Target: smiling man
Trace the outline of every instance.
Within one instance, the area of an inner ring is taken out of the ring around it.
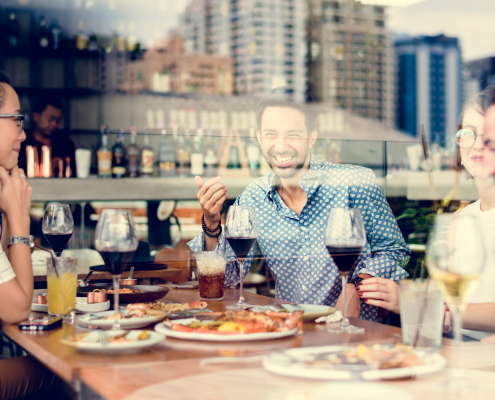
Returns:
[[[284,88],[278,88],[260,102],[257,112],[258,131],[257,135],[263,155],[272,168],[271,173],[252,182],[237,199],[235,204],[251,204],[255,206],[260,227],[257,243],[244,264],[243,277],[249,271],[253,254],[257,252],[263,255],[275,280],[277,298],[297,303],[318,304],[328,305],[343,309],[344,300],[341,295],[342,288],[339,273],[324,244],[324,232],[327,216],[331,208],[353,207],[361,209],[367,236],[367,243],[350,276],[346,300],[349,306],[349,316],[359,316],[364,319],[375,320],[377,316],[377,308],[360,302],[356,287],[361,280],[373,277],[389,278],[397,281],[405,276],[405,272],[399,265],[409,252],[389,207],[372,171],[358,166],[333,164],[318,160],[310,151],[316,144],[317,134],[314,122],[315,118],[310,107],[289,102],[285,99]],[[204,183],[200,177],[195,177],[199,189],[198,196],[203,212],[206,231],[187,244],[194,251],[223,249],[224,241],[222,235],[215,238],[221,217],[220,213],[227,196],[227,189],[219,176]],[[226,274],[226,286],[232,286],[239,282],[239,269],[233,252],[229,246],[227,252],[228,262]]]

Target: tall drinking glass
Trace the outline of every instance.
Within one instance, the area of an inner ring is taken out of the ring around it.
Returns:
[[[112,330],[120,330],[119,294],[121,274],[126,263],[131,261],[134,252],[137,248],[139,242],[131,211],[125,210],[106,209],[102,211],[95,232],[95,248],[101,255],[105,263],[106,268],[112,275],[113,280],[115,319]]]
[[[255,242],[259,234],[259,226],[254,206],[250,205],[236,205],[230,207],[227,216],[225,223],[225,237],[236,256],[239,266],[240,288],[240,296],[237,303],[227,306],[228,309],[244,309],[254,306],[245,301],[243,294],[243,280],[244,262],[248,254]]]
[[[356,334],[364,332],[364,329],[351,325],[348,319],[347,314],[346,287],[349,273],[352,270],[366,243],[366,234],[360,210],[355,208],[332,208],[327,218],[324,241],[327,249],[331,257],[335,263],[340,273],[342,281],[342,293],[344,301],[344,312],[343,319],[338,325],[328,329],[334,332],[342,332]]]
[[[477,289],[479,276],[484,268],[486,253],[480,231],[479,221],[473,215],[446,213],[437,215],[435,225],[427,243],[426,264],[430,277],[436,281],[452,314],[454,339],[457,349],[462,342],[462,317],[469,299]],[[462,375],[459,369],[453,369],[453,379],[447,383],[448,388],[456,391],[466,386],[465,382],[459,379]],[[457,239],[457,232],[463,232],[462,240]]]

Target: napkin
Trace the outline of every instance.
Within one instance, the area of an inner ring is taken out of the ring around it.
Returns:
[[[337,311],[331,315],[320,317],[314,321],[317,323],[322,323],[320,322],[329,323],[337,322],[343,319],[342,313],[339,311]]]

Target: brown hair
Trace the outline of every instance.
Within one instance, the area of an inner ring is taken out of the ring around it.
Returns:
[[[6,84],[11,85],[11,81],[9,75],[5,72],[0,70],[0,108],[2,107],[4,103],[5,89],[2,84]]]

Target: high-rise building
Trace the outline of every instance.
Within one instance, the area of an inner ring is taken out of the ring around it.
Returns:
[[[450,145],[456,131],[458,118],[462,104],[462,66],[461,51],[458,38],[440,36],[423,36],[398,39],[395,43],[395,50],[397,70],[397,127],[416,136],[419,132],[419,124],[424,125],[426,134],[429,141]]]
[[[186,38],[186,52],[191,49],[199,54],[203,52],[221,55],[229,55],[233,58],[235,91],[239,94],[262,95],[279,86],[287,86],[290,98],[301,103],[305,100],[306,84],[306,2],[302,0],[273,0],[269,2],[246,0],[193,0],[182,17],[178,33]]]
[[[495,85],[495,56],[477,60],[464,63],[463,68],[463,81],[464,101],[468,100],[475,95],[483,90],[489,85]]]
[[[394,116],[393,99],[394,95],[393,78],[393,63],[391,35],[385,26],[385,7],[366,5],[354,0],[308,0],[308,43],[309,49],[308,72],[308,97],[314,101],[326,103],[331,106],[344,109],[355,114],[380,121],[389,127],[393,126]]]

